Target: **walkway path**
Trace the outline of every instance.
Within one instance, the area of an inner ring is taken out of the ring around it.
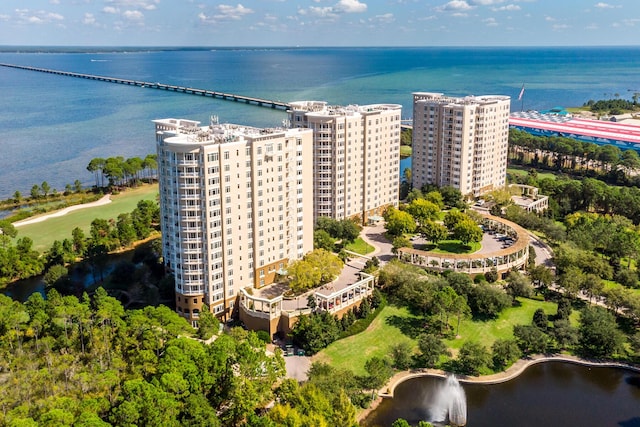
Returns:
[[[19,227],[25,225],[42,222],[50,218],[58,217],[66,215],[68,213],[78,210],[86,208],[101,206],[106,204],[111,203],[110,194],[107,194],[100,199],[96,201],[88,203],[71,206],[65,208],[48,214],[40,215],[36,217],[26,219],[14,222],[13,224],[15,227]]]
[[[384,223],[381,222],[371,226],[365,226],[360,234],[360,236],[363,240],[374,248],[374,252],[366,254],[369,257],[376,256],[383,264],[396,257],[392,252],[392,243],[384,236],[385,230]]]

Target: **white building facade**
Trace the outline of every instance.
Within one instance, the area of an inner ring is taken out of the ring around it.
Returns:
[[[470,96],[461,98],[447,97],[440,93],[417,92],[413,94],[412,180],[413,188],[422,188],[426,183],[440,187],[449,186],[459,189],[464,196],[476,196],[504,187],[506,180],[506,173],[509,127],[510,97],[493,95],[479,96]]]
[[[291,128],[308,128],[313,130],[313,193],[314,221],[320,216],[326,216],[338,220],[357,217],[366,223],[370,218],[382,215],[387,206],[398,206],[399,181],[401,106],[396,104],[377,104],[361,106],[329,106],[326,102],[316,101],[292,102],[288,113]]]
[[[262,287],[273,282],[278,271],[286,268],[289,261],[299,259],[313,249],[313,221],[311,211],[313,200],[312,130],[303,129],[261,129],[236,125],[214,123],[205,127],[196,121],[177,119],[154,120],[157,146],[164,264],[174,275],[177,312],[196,325],[203,304],[207,304],[212,312],[226,318],[232,312],[240,289],[248,287]]]

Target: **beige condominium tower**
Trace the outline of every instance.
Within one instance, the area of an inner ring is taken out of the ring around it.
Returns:
[[[426,184],[432,184],[439,187],[450,186],[459,189],[464,196],[478,196],[495,189],[504,187],[506,179],[510,104],[510,98],[506,96],[486,95],[487,96],[448,97],[438,93],[417,92],[413,94],[412,182],[414,188],[421,188]]]
[[[313,214],[314,222],[320,215],[339,220],[347,218],[360,218],[363,222],[380,217],[387,206],[398,204],[399,181],[399,163],[401,106],[394,104],[378,104],[359,106],[329,106],[326,102],[316,101],[302,101],[290,103],[289,118],[291,128],[308,128],[313,130]]]
[[[206,303],[215,314],[226,318],[231,312],[239,290],[245,287],[262,287],[273,282],[277,271],[285,268],[290,260],[298,259],[313,249],[312,187],[312,130],[279,128],[263,129],[227,124],[218,124],[214,118],[209,126],[201,126],[197,121],[177,119],[154,120],[157,146],[164,264],[174,275],[177,312],[196,325],[202,305]]]

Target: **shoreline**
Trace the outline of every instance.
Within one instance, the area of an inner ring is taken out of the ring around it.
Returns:
[[[640,373],[640,366],[633,364],[618,362],[597,361],[585,359],[570,355],[554,356],[547,356],[538,354],[526,359],[520,359],[504,371],[494,374],[476,377],[463,375],[456,375],[458,381],[463,384],[485,384],[489,385],[507,382],[516,378],[526,371],[527,368],[541,363],[550,362],[556,362],[571,363],[583,366],[611,368],[622,369],[638,373]],[[380,404],[385,399],[393,398],[395,388],[402,383],[413,378],[428,377],[434,377],[445,378],[449,375],[455,375],[440,369],[430,369],[426,369],[412,370],[399,372],[390,378],[386,385],[379,390],[376,398],[372,401],[370,406],[358,414],[356,418],[359,423],[366,419]]]

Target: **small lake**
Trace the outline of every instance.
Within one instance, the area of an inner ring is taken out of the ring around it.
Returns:
[[[467,427],[499,427],[503,426],[526,427],[566,427],[573,426],[590,427],[640,427],[640,373],[619,369],[581,366],[562,362],[546,362],[529,367],[522,375],[508,382],[494,385],[462,384],[467,400]],[[414,427],[420,420],[429,420],[429,396],[433,395],[433,390],[442,385],[443,378],[423,377],[405,381],[396,388],[393,399],[387,399],[361,424],[368,427],[388,427],[398,418],[404,418]]]

